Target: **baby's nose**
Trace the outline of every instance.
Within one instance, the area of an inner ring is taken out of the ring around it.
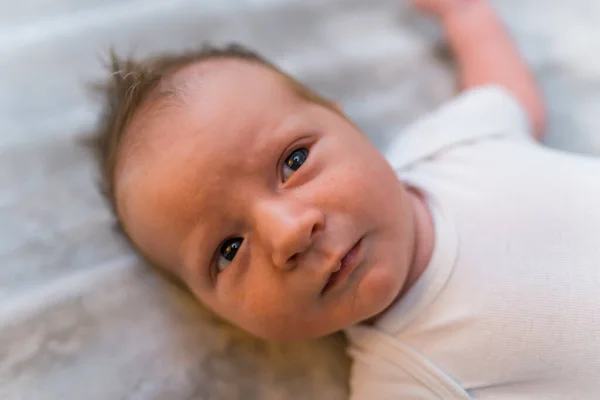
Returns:
[[[259,233],[271,256],[273,264],[278,268],[289,269],[295,267],[298,256],[308,250],[313,243],[315,233],[324,226],[324,215],[320,210],[297,203],[272,202],[263,206],[260,213],[258,224]]]

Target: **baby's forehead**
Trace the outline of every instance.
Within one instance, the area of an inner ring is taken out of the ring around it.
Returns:
[[[210,91],[214,96],[214,90],[219,90],[225,93],[231,92],[240,94],[249,90],[260,90],[263,97],[268,97],[272,95],[296,97],[289,79],[280,72],[265,64],[255,61],[244,60],[235,58],[216,58],[191,63],[181,67],[162,78],[159,84],[158,90],[179,96],[185,99],[186,95],[195,94],[203,91]]]
[[[269,67],[256,62],[231,59],[215,59],[189,64],[179,69],[163,79],[156,89],[166,94],[142,108],[139,114],[132,122],[126,136],[130,138],[121,153],[118,174],[122,174],[132,165],[146,169],[151,164],[155,164],[168,152],[168,148],[186,143],[191,145],[205,141],[206,146],[215,145],[213,136],[223,136],[230,132],[251,132],[278,123],[288,115],[295,112],[298,104],[304,104],[294,90],[286,77]]]
[[[148,100],[140,108],[130,123],[122,144],[121,153],[128,157],[146,148],[167,135],[174,136],[183,123],[192,121],[187,117],[192,116],[195,123],[210,129],[227,122],[231,122],[231,115],[248,119],[252,117],[261,117],[266,113],[271,114],[277,106],[302,102],[293,87],[290,79],[267,65],[254,61],[229,58],[220,58],[194,62],[181,67],[163,77]],[[203,130],[201,126],[197,126],[197,130]]]

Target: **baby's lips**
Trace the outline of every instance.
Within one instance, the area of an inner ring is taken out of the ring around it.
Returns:
[[[341,261],[339,262],[338,262],[336,266],[332,271],[332,273],[338,272],[341,269],[342,265],[342,261]]]

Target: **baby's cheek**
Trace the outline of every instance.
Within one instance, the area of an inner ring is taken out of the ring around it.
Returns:
[[[351,164],[340,164],[334,169],[330,170],[325,179],[319,186],[319,192],[317,197],[328,209],[332,209],[338,212],[344,212],[355,217],[359,217],[366,210],[372,207],[370,194],[373,190],[373,186],[371,182],[372,177],[365,171],[361,171],[360,166]]]
[[[239,316],[239,326],[254,335],[268,340],[284,338],[289,335],[289,329],[295,330],[299,327],[298,320],[298,312],[292,308],[287,306],[288,302],[277,301],[276,298],[269,300],[262,296],[254,301],[250,301],[240,308],[241,312]]]
[[[267,327],[275,320],[280,320],[287,319],[289,312],[289,307],[290,299],[286,298],[285,293],[277,288],[275,284],[270,284],[267,282],[255,282],[250,284],[248,288],[235,290],[241,293],[235,294],[235,300],[229,303],[228,308],[236,315],[236,319],[245,321],[246,325],[250,324]]]

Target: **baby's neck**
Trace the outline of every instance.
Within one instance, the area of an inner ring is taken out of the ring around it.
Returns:
[[[429,264],[435,244],[435,233],[433,219],[429,208],[423,195],[414,189],[408,187],[407,191],[411,199],[415,232],[412,262],[409,269],[405,283],[399,297],[402,297],[413,285],[418,280]]]
[[[433,221],[429,208],[425,199],[420,192],[411,188],[407,188],[407,192],[410,199],[409,203],[413,212],[414,238],[412,260],[404,283],[399,293],[389,306],[380,313],[363,323],[372,324],[403,297],[419,278],[428,266],[432,255],[435,244],[435,233]]]

